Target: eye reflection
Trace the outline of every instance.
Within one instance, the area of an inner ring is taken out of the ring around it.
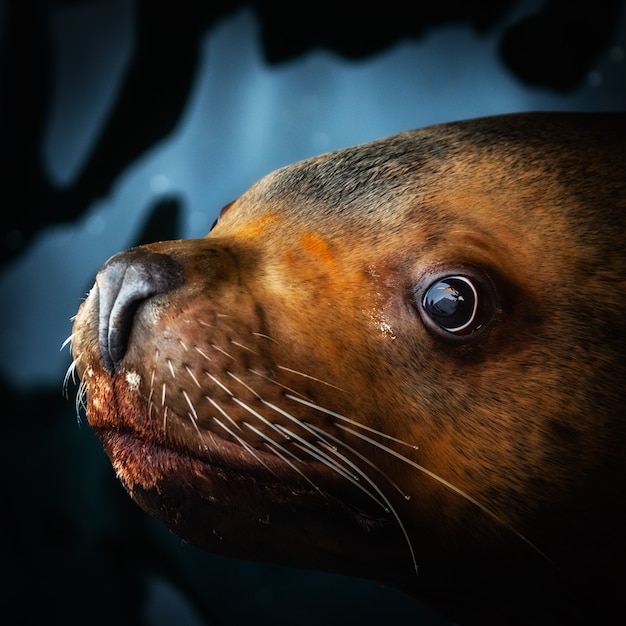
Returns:
[[[452,333],[457,333],[461,332],[471,325],[475,318],[478,304],[478,296],[475,288],[469,279],[461,276],[450,276],[438,281],[428,288],[423,300],[423,306],[428,315],[442,328]]]

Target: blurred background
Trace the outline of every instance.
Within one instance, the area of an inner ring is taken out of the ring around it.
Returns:
[[[350,5],[339,0],[308,3],[136,0],[0,0],[0,386],[2,394],[0,451],[2,530],[0,601],[12,624],[35,624],[54,618],[65,624],[128,624],[196,626],[357,624],[408,623],[442,626],[446,623],[398,593],[364,581],[213,557],[184,544],[135,507],[122,489],[85,420],[76,414],[74,383],[64,392],[63,379],[70,362],[69,348],[61,348],[71,329],[71,320],[103,261],[119,250],[147,241],[204,236],[221,208],[266,173],[289,162],[416,127],[470,117],[529,110],[626,111],[626,3],[621,0],[448,0]]]

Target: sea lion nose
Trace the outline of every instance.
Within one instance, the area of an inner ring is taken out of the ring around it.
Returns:
[[[183,282],[183,266],[169,255],[154,252],[144,248],[134,248],[114,256],[105,264],[96,277],[99,301],[99,319],[98,340],[103,363],[106,370],[112,371],[119,365],[125,354],[136,311],[139,305],[145,300],[175,288]]]

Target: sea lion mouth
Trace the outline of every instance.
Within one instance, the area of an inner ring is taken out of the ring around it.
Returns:
[[[171,531],[190,543],[219,554],[297,566],[307,563],[312,567],[322,567],[332,554],[341,563],[340,555],[350,554],[367,536],[373,552],[386,550],[398,540],[399,532],[394,519],[361,494],[353,492],[318,461],[305,461],[299,471],[271,453],[257,450],[253,453],[238,444],[227,441],[213,434],[206,448],[191,449],[186,446],[175,445],[130,428],[105,427],[95,428],[120,480],[135,502],[148,513],[167,524]],[[363,575],[365,563],[353,566]],[[409,563],[405,550],[401,550],[404,560]],[[380,571],[372,571],[371,577],[380,576]]]
[[[166,440],[162,433],[141,431],[130,426],[96,426],[94,430],[100,439],[117,472],[130,492],[138,485],[151,489],[179,467],[194,467],[196,472],[200,467],[206,475],[214,474],[273,482],[279,485],[289,484],[290,492],[299,491],[297,478],[288,463],[274,454],[236,442],[231,442],[207,430],[197,432],[203,443],[194,448],[185,441]],[[321,473],[325,468],[314,461],[300,460],[300,464],[307,465],[307,472]],[[318,492],[323,496],[323,489],[316,487]]]

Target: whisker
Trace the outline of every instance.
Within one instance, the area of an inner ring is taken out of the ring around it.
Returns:
[[[416,574],[419,573],[414,550],[408,533],[398,513],[389,500],[377,485],[367,474],[341,453],[335,449],[331,448],[331,453],[336,455],[356,471],[365,479],[382,499],[386,506],[384,506],[385,510],[390,511],[395,518],[403,534],[408,545],[412,561]],[[324,443],[321,444],[326,447]]]
[[[148,398],[148,401],[151,403],[154,392],[154,384],[156,372],[156,368],[153,368],[151,372],[150,385],[150,390]]]
[[[185,390],[181,390],[182,394],[186,401],[190,409],[189,417],[202,443],[202,447],[207,451],[208,447],[205,441],[202,433],[199,428],[198,423],[198,416],[195,408],[189,396]]]
[[[61,351],[69,344],[70,344],[74,336],[74,333],[73,333],[64,340],[59,350],[60,351]]]
[[[77,364],[77,360],[73,360],[69,366],[64,377],[63,382],[63,393],[65,398],[68,399],[68,389],[70,380],[75,384],[75,376]]]
[[[176,378],[176,375],[174,367],[172,361],[169,359],[167,359],[167,364],[172,376],[172,378]]]
[[[253,389],[247,384],[241,380],[241,379],[231,372],[227,371],[226,373],[237,382],[240,384],[251,393],[258,399],[260,400],[262,399],[260,395]]]
[[[258,356],[258,353],[251,348],[238,341],[231,339],[230,342],[233,346],[234,345],[251,353]]]
[[[211,359],[202,349],[197,346],[194,345],[194,350],[197,352],[204,358],[208,361],[211,361]]]
[[[291,452],[261,431],[248,422],[243,422],[243,424],[264,440],[264,444],[276,455],[298,473],[318,491],[326,499],[325,495],[314,482],[309,479],[296,465],[286,458],[286,455],[291,457],[300,463],[300,459]],[[280,453],[284,451],[284,455]]]
[[[373,428],[367,426],[340,414],[325,408],[308,400],[287,394],[286,397],[314,409],[343,421],[351,424],[357,427],[377,435],[381,437],[411,448],[415,450],[419,449],[418,446],[414,445]]]
[[[285,454],[300,463],[301,459],[295,455],[285,447],[279,444],[274,440],[263,432],[247,422],[243,423],[259,436],[265,440],[264,443],[278,456],[295,470],[321,494],[324,498],[328,498],[315,483],[309,478],[296,466],[286,458]]]
[[[268,448],[282,460],[303,477],[316,491],[326,499],[328,498],[325,493],[299,468],[282,454],[281,455],[280,449],[287,453],[294,458],[299,461],[297,457],[283,447],[275,443],[272,444],[266,443],[265,444]]]
[[[242,422],[244,426],[251,430],[260,437],[266,442],[277,446],[294,459],[298,459],[299,458],[279,444],[268,435],[262,432],[262,431],[246,421]]]
[[[301,393],[294,389],[285,385],[262,373],[262,372],[249,368],[248,369],[249,372],[265,380],[266,381],[276,385],[281,388],[293,394],[296,394],[302,397],[305,397]]]
[[[319,448],[308,441],[291,430],[280,424],[274,424],[249,407],[245,407],[254,415],[276,430],[277,428],[288,434],[290,438],[294,439],[299,443],[298,447],[305,450],[309,454],[355,484],[364,491],[384,509],[386,509],[385,505],[359,483],[359,478],[358,474],[351,475],[345,471],[345,468],[340,465],[329,456],[323,453]],[[320,433],[308,424],[303,422],[286,411],[266,400],[261,399],[264,405],[279,413],[316,437],[320,438]],[[322,435],[323,443],[330,449],[335,449],[330,443],[324,440]]]
[[[191,369],[187,364],[185,368],[187,372],[194,382],[198,388],[202,388],[197,378]]]
[[[275,424],[234,396],[233,400],[269,427],[283,436],[288,440],[294,440],[298,441],[305,446],[306,451],[323,463],[336,471],[349,480],[358,483],[358,477],[347,474],[344,469],[340,466],[330,457],[322,452],[303,438],[280,424]]]
[[[86,407],[87,388],[86,384],[82,381],[80,381],[77,391],[75,403],[75,407],[77,419],[77,423],[81,425],[81,415],[80,417],[81,407],[86,413],[87,405]]]
[[[154,391],[155,369],[154,367],[151,372],[150,383],[150,389],[147,400],[148,408],[148,420],[150,421],[152,418],[152,413],[154,405],[153,399]],[[165,430],[164,433],[165,436]]]
[[[503,527],[507,529],[525,543],[538,554],[548,562],[557,567],[555,563],[542,551],[526,537],[514,528],[496,513],[481,503],[469,494],[423,466],[402,455],[365,435],[345,426],[337,422],[336,426],[373,445],[385,451],[415,468],[471,503]]]
[[[277,428],[286,432],[296,441],[295,445],[309,454],[327,466],[339,473],[343,476],[356,484],[360,487],[359,479],[357,474],[349,474],[344,467],[337,463],[338,462],[322,451],[318,447],[292,431],[281,424],[276,424]]]
[[[280,343],[268,335],[262,333],[256,332],[254,332],[250,333],[254,336],[269,340],[277,344],[278,345],[280,345]]]
[[[208,396],[204,396],[221,414],[224,417],[235,427],[241,431],[243,431],[239,424],[237,424],[229,414],[214,400]]]
[[[288,412],[274,404],[268,401],[261,399],[262,403],[277,412],[313,435],[317,438],[321,436],[319,432],[311,425],[302,421]],[[329,445],[330,445],[328,441],[324,441]]]
[[[246,410],[268,426],[269,427],[285,437],[287,440],[291,439],[278,429],[278,425],[274,424],[259,413],[250,407],[245,403],[235,396],[233,396],[233,400]]]
[[[294,445],[314,458],[330,469],[334,471],[354,485],[370,498],[386,512],[390,512],[383,502],[379,498],[360,482],[358,476],[352,475],[342,466],[335,460],[305,440],[301,439],[301,443],[297,441]]]
[[[223,349],[218,346],[214,344],[211,344],[211,347],[225,356],[235,361],[236,359],[230,354]]]
[[[340,391],[345,392],[345,390],[339,387],[321,379],[315,377],[294,369],[279,365],[277,367],[283,370],[303,377],[328,386],[336,389]]]
[[[163,411],[163,430],[165,436],[167,433],[167,421],[169,409],[166,405]]]
[[[225,391],[229,396],[233,397],[234,395],[222,382],[217,379],[214,375],[207,371],[203,372],[217,385]]]
[[[236,434],[216,417],[214,415],[213,420],[220,426],[228,433],[261,464],[269,471],[273,474],[278,478],[278,475],[261,459],[252,446]]]
[[[388,474],[364,455],[345,442],[316,426],[309,424],[309,426],[320,433],[323,437],[327,437],[335,442],[340,446],[356,456],[385,478],[402,496],[405,500],[409,501],[411,498]],[[332,449],[337,450],[333,445]]]

